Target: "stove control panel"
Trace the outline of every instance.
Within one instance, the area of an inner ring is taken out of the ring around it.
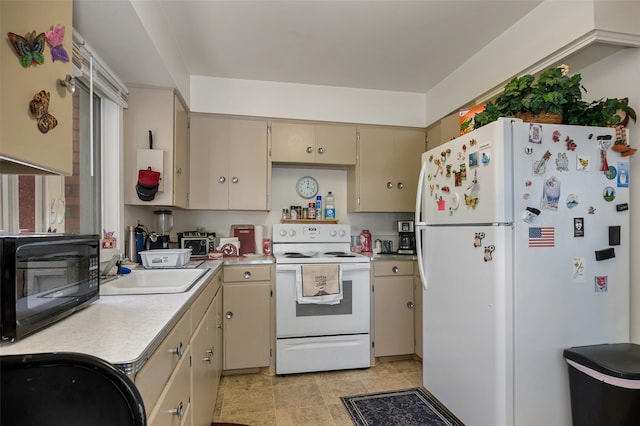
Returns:
[[[272,235],[273,243],[309,243],[350,242],[350,226],[346,224],[299,224],[287,223],[285,224],[274,224]]]

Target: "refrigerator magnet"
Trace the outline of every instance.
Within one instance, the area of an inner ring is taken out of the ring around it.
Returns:
[[[584,218],[580,217],[574,217],[573,220],[573,236],[576,237],[584,237],[585,233],[584,226]]]
[[[542,142],[542,125],[538,124],[530,124],[529,133],[529,142],[532,143],[541,144]]]
[[[628,163],[624,162],[619,162],[617,163],[618,169],[618,175],[617,186],[620,187],[627,188],[629,185],[629,176]]]
[[[584,156],[578,155],[577,157],[576,166],[576,170],[579,171],[589,171],[590,169],[590,157],[588,156]]]
[[[522,217],[524,222],[527,223],[531,223],[540,215],[541,211],[538,209],[531,207],[527,207],[523,213]]]
[[[469,154],[469,165],[470,167],[474,167],[478,166],[478,152],[474,152]]]
[[[482,244],[482,239],[485,238],[485,233],[483,232],[476,232],[474,237],[474,241],[473,246],[476,247],[480,247]]]
[[[455,192],[451,194],[450,207],[451,210],[457,210],[459,206],[460,203],[460,199],[458,193]]]
[[[556,165],[556,170],[559,171],[567,171],[569,170],[568,165],[569,165],[569,161],[567,156],[566,153],[560,152],[559,152],[555,161]]]
[[[606,276],[596,276],[595,279],[595,292],[606,292],[608,289],[608,277]]]
[[[572,282],[581,283],[585,282],[585,258],[581,257],[572,257]]]
[[[577,206],[578,206],[579,202],[578,195],[574,194],[569,194],[567,198],[566,204],[569,209],[571,209]]]
[[[617,175],[617,171],[615,167],[613,165],[609,165],[608,170],[604,172],[605,177],[610,180],[614,179]]]
[[[484,260],[485,262],[492,261],[492,254],[495,249],[495,247],[494,245],[484,246]]]
[[[606,187],[603,191],[603,199],[608,202],[610,202],[614,200],[616,196],[616,190],[612,187]]]
[[[561,190],[561,183],[554,175],[544,182],[542,199],[541,202],[541,208],[551,210],[557,210],[559,202]]]

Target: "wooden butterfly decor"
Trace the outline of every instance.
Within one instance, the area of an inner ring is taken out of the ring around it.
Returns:
[[[44,54],[43,54],[46,41],[45,33],[40,33],[38,36],[34,30],[26,38],[11,32],[8,33],[8,37],[17,55],[18,55],[20,64],[25,68],[30,66],[44,63]]]
[[[39,131],[43,134],[56,127],[58,123],[57,119],[52,115],[48,111],[50,100],[50,93],[43,90],[36,94],[30,104],[30,109],[31,113],[37,120],[37,124]]]
[[[65,32],[65,26],[60,24],[56,24],[52,30],[46,33],[46,38],[49,44],[53,62],[58,60],[64,62],[69,62],[69,58],[68,54],[64,48],[63,43],[62,45]]]

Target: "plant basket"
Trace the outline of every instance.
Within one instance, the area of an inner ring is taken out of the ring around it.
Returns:
[[[549,112],[537,114],[534,114],[530,112],[520,112],[515,114],[517,118],[521,119],[525,122],[533,123],[554,124],[561,124],[563,118],[561,114]]]

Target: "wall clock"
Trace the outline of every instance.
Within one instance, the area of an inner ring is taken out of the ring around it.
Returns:
[[[317,195],[319,187],[318,183],[316,179],[310,176],[305,176],[300,178],[297,182],[296,186],[296,190],[297,194],[303,198],[308,199],[314,198]]]

